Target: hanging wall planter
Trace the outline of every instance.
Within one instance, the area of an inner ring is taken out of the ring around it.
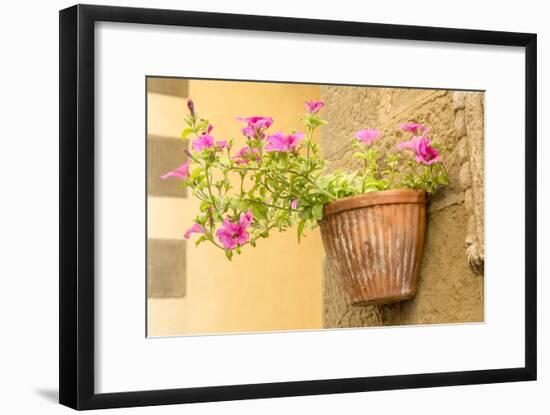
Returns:
[[[306,112],[302,117],[306,133],[292,130],[288,133],[269,130],[274,122],[273,118],[264,116],[237,117],[238,122],[243,122],[241,148],[232,140],[220,140],[211,135],[214,127],[196,113],[194,101],[188,100],[189,115],[185,119],[187,127],[181,134],[184,139],[192,137],[191,150],[186,150],[187,162],[160,177],[179,179],[200,202],[199,212],[184,235],[186,239],[197,233],[195,244],[209,243],[222,250],[230,260],[248,246],[255,247],[259,240],[270,237],[270,232],[296,229],[299,242],[306,230],[319,226],[328,259],[342,282],[354,305],[393,303],[413,298],[417,289],[424,242],[427,195],[450,183],[442,161],[443,147],[432,139],[429,126],[414,122],[399,124],[400,134],[410,139],[394,139],[395,145],[381,152],[377,142],[383,140],[381,131],[370,128],[358,131],[348,144],[357,167],[355,171],[334,170],[329,172],[313,139],[315,130],[327,122],[318,115],[324,104],[321,100],[305,102]]]
[[[353,305],[386,304],[411,299],[416,295],[425,234],[427,196],[425,190],[392,190],[369,193],[341,199],[328,203],[324,209],[324,217],[320,224],[323,242],[328,260],[348,293]]]

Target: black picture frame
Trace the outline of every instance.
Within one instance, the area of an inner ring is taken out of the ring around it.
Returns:
[[[340,393],[537,380],[537,300],[536,296],[537,226],[536,202],[537,76],[537,34],[337,21],[167,10],[83,5],[77,5],[60,11],[60,268],[59,285],[60,295],[59,318],[59,402],[77,410],[261,398]],[[525,48],[525,289],[525,366],[501,369],[319,380],[126,392],[98,394],[94,391],[94,97],[94,23],[103,21],[114,22],[314,34],[509,46]]]

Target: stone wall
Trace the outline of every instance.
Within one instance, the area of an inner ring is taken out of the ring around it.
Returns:
[[[439,90],[339,87],[326,86],[321,88],[321,96],[326,105],[323,115],[330,123],[322,129],[321,148],[330,168],[355,168],[350,143],[355,131],[366,128],[376,128],[382,131],[384,137],[378,142],[388,150],[407,137],[396,130],[402,122],[419,122],[431,126],[431,136],[446,147],[445,162],[452,184],[431,198],[428,210],[428,224],[418,292],[415,299],[391,305],[351,307],[338,279],[328,262],[324,263],[323,323],[325,328],[441,323],[478,322],[484,320],[483,233],[483,93]]]

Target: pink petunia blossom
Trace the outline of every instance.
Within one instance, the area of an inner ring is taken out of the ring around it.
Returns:
[[[258,162],[260,161],[259,151],[256,147],[251,150],[248,146],[245,146],[238,151],[236,155],[232,157],[236,164],[248,164],[250,160]]]
[[[297,209],[298,205],[298,199],[293,199],[290,204],[291,209]]]
[[[240,225],[245,228],[249,227],[253,220],[253,216],[252,212],[249,211],[241,215],[240,220]]]
[[[420,136],[413,136],[411,140],[409,141],[405,141],[397,144],[397,149],[400,150],[409,150],[415,152],[419,141],[424,137]]]
[[[416,161],[423,164],[428,165],[435,163],[440,161],[440,155],[437,149],[431,145],[431,140],[424,136],[414,136],[411,141],[400,142],[397,146],[397,150],[406,150],[413,151],[416,156]]]
[[[262,128],[269,128],[272,124],[273,120],[271,117],[257,116],[252,116],[250,117],[237,117],[237,120],[240,121],[245,122],[249,124],[255,125]]]
[[[426,126],[422,124],[416,123],[403,123],[399,125],[400,129],[406,132],[410,132],[414,135],[426,134],[429,130],[429,127]]]
[[[189,239],[193,233],[204,233],[204,228],[200,225],[196,223],[195,223],[185,232],[184,237],[185,239]]]
[[[375,129],[364,129],[366,130],[361,130],[357,132],[356,131],[355,138],[362,142],[368,146],[372,145],[372,143],[378,139],[381,135],[380,131],[379,131]]]
[[[428,165],[435,163],[440,161],[440,155],[437,149],[431,146],[431,140],[425,137],[421,137],[423,138],[418,142],[416,150],[416,161],[423,164]]]
[[[193,141],[193,147],[196,152],[199,152],[205,149],[210,148],[214,146],[214,137],[211,136],[207,134],[201,134],[198,138]]]
[[[263,131],[271,126],[274,120],[270,117],[256,116],[251,117],[237,117],[238,121],[246,122],[247,126],[241,129],[241,132],[247,137],[252,138],[256,138],[259,136],[263,139],[265,135]]]
[[[160,175],[161,179],[166,179],[170,177],[172,177],[182,179],[187,179],[189,176],[189,168],[190,162],[185,162],[177,168],[161,176]]]
[[[253,218],[252,212],[248,212],[240,216],[239,223],[232,222],[228,219],[224,220],[221,228],[216,231],[216,235],[224,247],[224,248],[231,250],[246,243],[250,237],[247,228],[251,225]]]
[[[266,152],[270,152],[277,151],[286,152],[294,150],[301,139],[302,140],[304,138],[304,134],[299,132],[286,136],[283,132],[277,132],[267,138],[268,143],[265,147]]]
[[[216,142],[215,146],[218,151],[223,149],[226,148],[230,148],[230,147],[227,141],[223,140],[220,140]]]
[[[311,114],[315,114],[325,105],[323,101],[317,101],[311,100],[304,103],[306,107],[307,112]]]

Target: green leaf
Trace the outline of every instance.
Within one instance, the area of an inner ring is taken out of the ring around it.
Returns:
[[[450,181],[447,175],[445,174],[440,174],[439,177],[439,183],[443,184],[444,185],[449,185],[450,183]]]
[[[191,127],[193,125],[194,121],[194,117],[189,116],[185,118],[185,123],[189,126]]]
[[[198,177],[204,172],[204,169],[201,167],[197,167],[191,171],[190,178],[192,180]]]
[[[190,183],[186,180],[181,180],[180,183],[177,184],[177,188],[180,189],[184,189],[189,186],[190,186]]]
[[[317,220],[321,220],[323,216],[323,205],[319,204],[315,205],[314,205],[312,209],[312,213],[313,217]]]
[[[202,130],[206,131],[207,127],[208,129],[209,121],[205,119],[204,119],[197,123],[197,127],[196,125],[197,130],[202,131]]]
[[[229,259],[231,261],[233,256],[233,252],[230,250],[225,250],[225,254],[228,260]]]
[[[267,206],[264,205],[260,203],[253,203],[251,207],[252,212],[255,218],[260,219],[266,219],[268,210]]]
[[[248,208],[248,204],[244,201],[240,199],[236,198],[232,198],[229,203],[230,208],[237,210],[243,211],[247,209]]]
[[[199,210],[202,212],[205,212],[209,210],[212,206],[212,204],[206,201],[202,201],[199,206]]]
[[[257,188],[257,185],[254,185],[248,192],[248,194],[247,192],[249,198],[253,198]]]
[[[306,220],[311,218],[311,211],[312,213],[311,207],[304,207],[301,211],[299,215],[301,219]]]
[[[306,220],[301,220],[298,225],[297,230],[298,242],[300,242],[302,236],[304,231],[305,223],[306,225]]]
[[[182,131],[181,136],[183,140],[185,140],[187,139],[189,135],[193,133],[193,129],[191,128],[186,128]]]

